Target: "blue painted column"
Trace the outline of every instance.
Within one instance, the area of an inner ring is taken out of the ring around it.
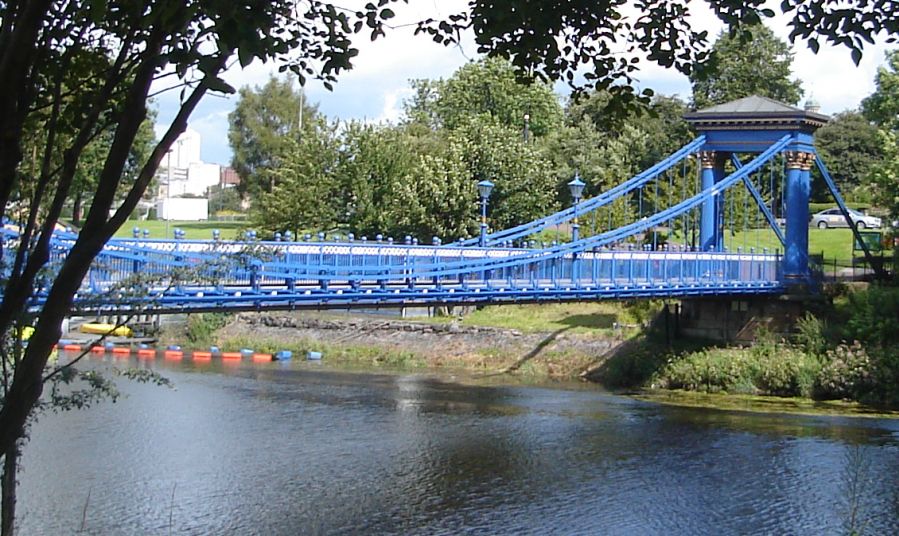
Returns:
[[[784,277],[787,283],[806,283],[809,275],[808,262],[808,224],[810,185],[810,168],[814,160],[814,154],[797,151],[785,152],[787,160],[787,172],[785,188],[785,216],[786,228],[785,237],[786,241],[783,262],[783,269]]]
[[[701,209],[700,228],[700,240],[699,245],[702,251],[708,251],[712,249],[719,249],[722,238],[720,230],[720,210],[721,202],[718,196],[704,201]],[[723,178],[723,161],[718,153],[711,151],[704,151],[699,153],[701,166],[701,189],[706,190],[715,185],[717,181]]]
[[[724,251],[725,207],[725,197],[723,192],[715,198],[715,220],[716,224],[715,231],[715,251]],[[719,183],[726,177],[724,166],[725,161],[723,153],[719,152],[713,170],[715,184]]]

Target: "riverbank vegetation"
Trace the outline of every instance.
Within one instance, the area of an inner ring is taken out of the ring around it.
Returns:
[[[462,370],[486,374],[508,374],[536,378],[574,379],[580,376],[613,389],[670,391],[791,398],[820,401],[852,401],[880,408],[899,408],[899,322],[899,287],[875,285],[853,289],[838,284],[827,288],[828,299],[800,318],[791,334],[776,334],[760,328],[752,344],[734,345],[676,337],[670,330],[666,338],[658,302],[553,304],[489,307],[469,311],[462,317],[423,318],[410,322],[394,318],[307,314],[297,327],[254,324],[220,315],[192,315],[182,336],[195,346],[214,345],[230,349],[250,348],[266,354],[288,349],[301,359],[309,351],[323,352],[328,363],[343,367],[382,367],[400,369]],[[380,329],[377,324],[393,324],[389,329]]]
[[[619,353],[591,373],[591,378],[613,387],[684,390],[711,393],[727,393],[809,398],[816,400],[850,400],[880,407],[899,408],[899,321],[899,287],[873,285],[859,290],[849,290],[844,287],[831,288],[833,301],[816,312],[809,312],[798,322],[794,333],[786,338],[762,331],[750,347],[722,346],[691,341],[678,341],[668,346],[650,331],[633,343],[631,351]]]

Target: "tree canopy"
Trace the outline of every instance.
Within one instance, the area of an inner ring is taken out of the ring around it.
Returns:
[[[607,115],[621,117],[636,105],[650,103],[652,89],[637,90],[634,84],[642,65],[648,62],[692,76],[700,76],[710,65],[710,36],[706,30],[695,28],[690,16],[699,3],[688,0],[667,0],[597,1],[511,0],[507,2],[472,0],[465,9],[441,20],[425,20],[418,29],[438,42],[450,45],[459,43],[465,30],[473,30],[478,53],[510,60],[521,76],[565,81],[575,88],[592,87],[609,91],[613,98],[608,101]],[[766,1],[704,0],[704,4],[734,33],[742,33],[778,12],[788,17],[791,42],[802,42],[816,53],[823,42],[845,47],[856,63],[860,61],[865,46],[879,36],[896,36],[899,32],[899,19],[895,15],[895,3],[889,0],[833,2],[829,0],[784,0],[772,9]]]
[[[744,33],[732,35],[722,31],[713,47],[706,69],[692,72],[690,76],[693,93],[693,102],[696,108],[703,108],[753,95],[757,95],[794,105],[798,103],[802,92],[800,80],[790,80],[793,55],[788,44],[775,36],[771,30],[762,24],[757,24],[748,27]]]
[[[317,135],[317,130],[324,125],[315,106],[309,105],[305,100],[301,89],[295,89],[289,80],[271,77],[264,86],[254,88],[244,87],[239,90],[239,97],[235,108],[228,116],[229,123],[228,140],[233,153],[231,165],[241,178],[240,189],[242,193],[255,195],[261,192],[271,192],[274,185],[266,171],[276,168],[283,163],[282,159],[287,151],[304,136]]]
[[[871,201],[871,190],[868,186],[871,170],[880,164],[884,156],[884,149],[877,128],[860,113],[856,111],[847,111],[835,115],[830,122],[815,133],[815,143],[816,149],[824,160],[832,177],[844,195],[855,201]],[[815,171],[815,182],[812,189],[813,198],[820,201],[829,200],[830,196],[823,184],[822,180]]]
[[[894,50],[886,53],[886,66],[879,67],[875,80],[876,89],[873,94],[862,101],[862,109],[865,116],[879,126],[894,130],[899,130],[899,50]]]
[[[899,50],[893,50],[886,54],[887,65],[879,68],[875,80],[876,90],[862,102],[862,108],[865,116],[880,127],[878,135],[883,156],[883,160],[875,165],[871,175],[873,187],[871,191],[875,201],[890,211],[891,218],[899,220]]]

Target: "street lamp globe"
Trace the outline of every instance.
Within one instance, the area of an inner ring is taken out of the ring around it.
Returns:
[[[586,185],[580,178],[576,172],[574,179],[567,183],[569,188],[572,198],[576,203],[581,197],[584,189]]]
[[[568,185],[573,201],[574,212],[571,230],[572,234],[572,241],[577,241],[579,237],[578,205],[585,186],[585,182],[581,181],[578,173],[576,173],[574,179],[568,183]]]
[[[490,196],[495,184],[488,180],[483,180],[477,183],[477,187],[479,194],[481,198],[486,200]]]

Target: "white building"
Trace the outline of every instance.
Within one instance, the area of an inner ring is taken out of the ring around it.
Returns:
[[[157,197],[157,217],[161,219],[208,219],[207,209],[199,209],[199,203],[175,203],[170,201],[181,198],[205,198],[210,187],[219,184],[222,166],[203,162],[201,158],[201,136],[197,131],[188,128],[175,141],[163,159],[157,174],[159,186]]]

